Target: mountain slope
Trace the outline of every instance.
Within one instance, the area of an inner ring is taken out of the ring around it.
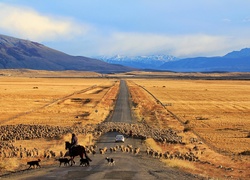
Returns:
[[[250,48],[246,48],[239,51],[234,51],[225,55],[226,56],[218,57],[201,57],[191,58],[181,59],[177,61],[169,62],[164,63],[160,68],[160,69],[165,70],[177,71],[182,72],[198,72],[196,71],[203,72],[216,71],[237,72],[250,72]]]
[[[3,35],[0,35],[0,69],[18,69],[22,68],[44,70],[71,70],[92,71],[105,73],[116,72],[125,72],[129,71],[134,70],[133,68],[121,66],[121,65],[107,63],[100,60],[79,56],[71,56],[62,52],[49,48],[41,44],[34,42],[11,37]]]

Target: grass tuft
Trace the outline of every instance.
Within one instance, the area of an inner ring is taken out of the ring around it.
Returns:
[[[193,171],[197,169],[194,165],[194,164],[188,161],[185,161],[176,159],[172,160],[166,159],[162,159],[162,162],[166,164],[168,166],[175,168],[182,169],[191,170]]]
[[[183,132],[187,132],[191,131],[191,127],[185,127],[183,131]]]
[[[162,152],[162,148],[158,145],[157,144],[154,139],[150,138],[149,138],[147,139],[146,140],[146,146],[147,146],[155,150],[155,151],[159,151]]]

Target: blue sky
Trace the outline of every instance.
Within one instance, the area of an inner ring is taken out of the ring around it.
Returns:
[[[250,0],[151,0],[40,0],[0,0],[0,34],[2,34],[24,39],[35,41],[71,55],[78,55],[91,57],[102,55],[110,56],[118,54],[131,56],[140,55],[165,54],[180,57],[209,56],[220,56],[234,50],[239,50],[246,47],[250,47]]]

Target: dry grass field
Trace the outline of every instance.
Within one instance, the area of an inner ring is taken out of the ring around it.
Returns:
[[[182,136],[185,146],[177,144],[160,144],[150,139],[146,140],[147,145],[161,152],[167,151],[184,153],[194,148],[194,144],[190,143],[190,139],[201,139],[202,143],[196,142],[199,149],[196,154],[202,162],[209,162],[205,164],[180,160],[162,160],[170,166],[183,169],[193,173],[209,177],[220,178],[249,179],[250,175],[248,171],[250,167],[249,156],[239,156],[238,153],[250,150],[250,81],[238,80],[196,80],[156,78],[145,79],[131,78],[131,73],[118,75],[118,77],[126,77],[133,103],[132,108],[138,122],[145,121],[152,127],[161,129],[170,128],[175,130]],[[0,126],[21,124],[36,125],[45,125],[65,127],[79,126],[84,128],[88,124],[96,124],[102,122],[113,109],[119,86],[119,80],[115,78],[99,78],[103,75],[92,73],[70,72],[61,73],[54,72],[14,70],[10,71],[0,71]],[[41,152],[53,149],[57,154],[64,149],[64,142],[70,139],[70,133],[56,139],[47,139],[43,138],[31,140],[19,140],[11,142],[16,147],[22,146],[28,149],[38,148]],[[27,168],[26,162],[33,158],[8,158],[8,166],[4,161],[0,160],[0,174],[13,171],[17,169],[23,169]],[[78,134],[81,144],[88,145],[94,141],[92,134]],[[43,165],[55,163],[54,159],[43,159]],[[206,74],[198,74],[199,77],[206,77]],[[177,74],[167,73],[171,77]],[[179,74],[179,78],[186,74]],[[220,74],[214,74],[217,78]],[[236,77],[239,74],[231,74]],[[153,75],[149,73],[145,75]]]
[[[86,124],[96,124],[102,122],[109,114],[113,108],[117,93],[119,89],[119,81],[112,79],[100,79],[95,73],[93,78],[84,78],[82,77],[93,75],[93,73],[78,73],[66,72],[71,78],[63,78],[64,74],[60,78],[60,73],[35,71],[31,71],[25,72],[21,71],[4,71],[0,77],[0,114],[0,126],[24,124],[29,125],[47,125],[57,127],[74,127],[74,126],[86,128]],[[61,150],[65,154],[65,141],[69,141],[71,138],[71,134],[69,133],[57,139],[50,139],[42,138],[31,140],[20,140],[9,142],[16,147],[24,147],[28,150],[31,150],[35,148],[39,149],[39,156],[42,160],[43,165],[56,163],[54,159],[43,159],[43,152],[53,150],[58,156]],[[27,168],[26,162],[30,160],[34,160],[34,157],[16,158],[8,158],[8,164],[1,158],[2,155],[0,151],[0,174],[13,171],[19,169],[23,169]],[[93,144],[93,138],[91,134],[78,134],[79,143],[86,145]],[[41,78],[42,75],[45,74],[45,78]],[[7,76],[4,74],[11,74]],[[37,76],[39,78],[32,78]]]
[[[165,128],[172,128],[179,131],[179,135],[183,136],[183,141],[186,145],[185,146],[173,145],[164,145],[158,144],[162,152],[169,151],[176,152],[174,151],[182,152],[193,149],[194,145],[190,141],[191,138],[200,139],[202,143],[197,143],[196,147],[200,150],[198,155],[200,160],[207,163],[203,164],[197,163],[191,164],[177,160],[165,161],[171,166],[177,166],[197,174],[206,174],[212,177],[219,177],[221,178],[230,177],[246,179],[250,178],[248,170],[250,167],[249,156],[239,156],[238,153],[245,152],[250,150],[250,140],[249,136],[250,128],[250,81],[232,80],[182,80],[160,79],[130,79],[128,83],[134,104],[133,108],[139,120],[143,120],[156,127]],[[226,169],[234,169],[234,171],[221,170],[220,167],[231,167]]]
[[[154,79],[146,80],[141,79],[132,81],[145,88],[151,93],[169,110],[175,114],[183,123],[187,122],[187,125],[207,142],[221,152],[239,153],[250,149],[250,139],[248,136],[250,132],[250,81],[211,80],[160,80]]]
[[[118,89],[118,84],[116,80],[100,79],[63,78],[40,78],[6,77],[4,78],[0,78],[0,104],[1,108],[0,111],[1,115],[0,120],[1,125],[14,124],[42,124],[51,125],[70,126],[81,123],[83,124],[90,123],[97,123],[107,116],[112,107],[99,102],[103,101],[108,104],[113,101],[114,101],[115,97],[109,97],[110,95],[106,93],[114,86]]]

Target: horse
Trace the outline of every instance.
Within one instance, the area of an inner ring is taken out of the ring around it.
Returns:
[[[84,147],[80,145],[76,146],[75,146],[71,148],[71,143],[67,141],[65,143],[65,147],[66,151],[68,149],[70,150],[69,157],[70,155],[71,165],[72,166],[74,162],[75,165],[74,157],[78,156],[78,154],[81,158],[82,159],[83,159],[83,155],[85,155],[85,157],[88,161],[92,161],[87,155],[87,154]]]

